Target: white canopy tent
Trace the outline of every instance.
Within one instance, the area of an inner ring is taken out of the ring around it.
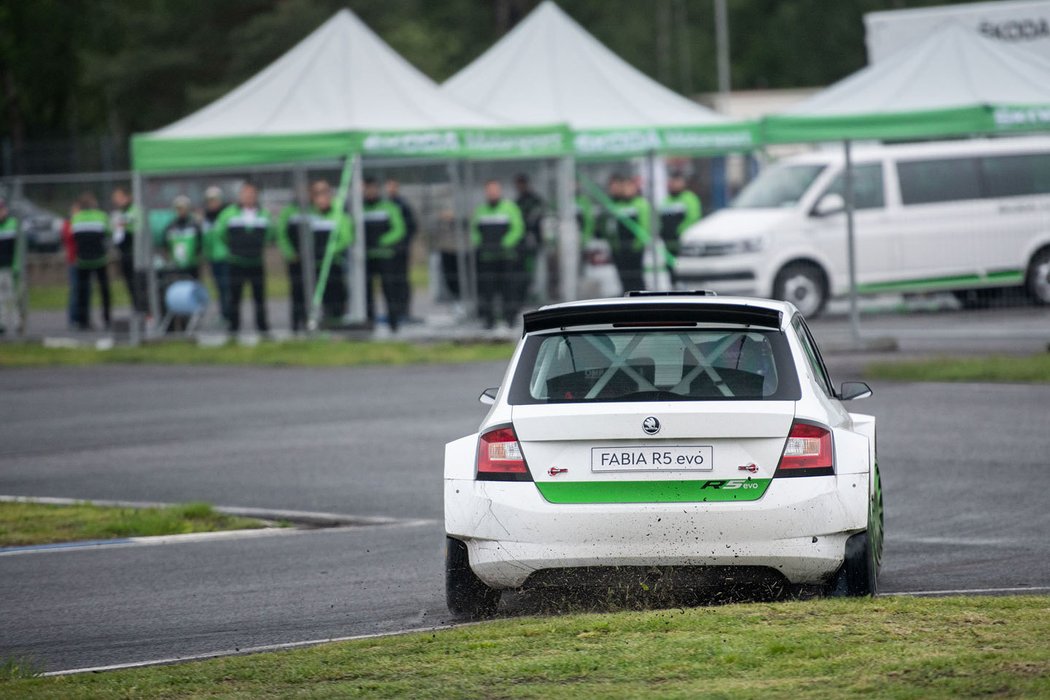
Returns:
[[[851,295],[851,323],[855,338],[860,339],[856,294],[851,156],[850,140],[874,140],[931,139],[977,135],[1022,133],[1050,129],[1050,61],[1017,47],[980,36],[957,22],[942,27],[917,46],[900,50],[879,63],[864,68],[780,114],[763,119],[763,134],[765,142],[844,141],[846,167],[845,190]]]
[[[137,201],[141,202],[144,174],[217,169],[235,170],[267,164],[304,163],[347,158],[347,174],[360,181],[362,157],[420,157],[429,159],[558,157],[567,149],[565,127],[551,124],[525,128],[514,126],[457,101],[399,55],[354,14],[344,9],[251,79],[208,106],[158,131],[134,136],[132,146]],[[359,318],[364,314],[363,236],[356,236],[351,314]],[[149,237],[139,237],[136,269],[152,274]],[[362,221],[361,187],[353,187],[354,220]],[[156,309],[155,282],[150,281],[152,304]]]
[[[573,132],[574,152],[577,157],[641,155],[656,151],[717,152],[752,149],[755,141],[751,124],[731,121],[659,84],[613,53],[550,0],[545,0],[500,41],[442,85],[444,93],[509,123],[523,126],[556,123],[566,123]]]

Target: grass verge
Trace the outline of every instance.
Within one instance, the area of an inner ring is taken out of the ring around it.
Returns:
[[[0,546],[20,546],[90,540],[101,540],[126,537],[181,534],[255,528],[265,526],[260,520],[225,515],[217,512],[207,503],[192,503],[161,508],[135,508],[105,507],[84,503],[73,505],[59,505],[12,502],[0,502]]]
[[[337,367],[367,365],[394,365],[508,360],[513,353],[514,345],[509,343],[437,344],[415,344],[403,342],[341,341],[292,341],[279,343],[262,342],[254,346],[231,344],[213,347],[201,347],[191,343],[173,342],[136,347],[116,347],[109,350],[97,350],[93,348],[46,348],[39,345],[21,344],[0,344],[0,367],[90,366],[104,364],[225,365],[291,366],[298,367]]]
[[[834,600],[506,620],[452,630],[332,644],[307,649],[218,659],[172,666],[51,678],[15,679],[0,684],[0,694],[24,698],[137,697],[281,698],[376,697],[596,698],[605,697],[829,698],[850,697],[911,698],[995,696],[1010,697],[1048,697],[1050,684],[1050,597]]]
[[[866,376],[876,379],[908,381],[967,382],[1014,382],[1043,383],[1050,382],[1050,352],[1043,354],[1017,357],[1001,356],[989,356],[974,358],[958,358],[942,357],[912,361],[877,363],[869,365],[865,371]]]

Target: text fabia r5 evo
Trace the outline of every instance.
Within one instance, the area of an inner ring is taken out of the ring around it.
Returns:
[[[478,616],[495,612],[502,590],[627,579],[650,580],[655,575],[707,589],[747,581],[784,591],[813,590],[845,595],[875,595],[882,544],[883,515],[873,416],[847,412],[842,402],[871,395],[864,383],[848,382],[836,391],[805,321],[791,303],[693,293],[631,293],[627,297],[551,305],[525,315],[524,332],[500,387],[481,396],[492,407],[476,432],[446,445],[444,475],[447,601],[453,613]]]

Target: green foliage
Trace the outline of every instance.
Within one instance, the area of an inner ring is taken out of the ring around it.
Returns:
[[[448,630],[324,645],[313,648],[105,673],[0,682],[0,695],[27,698],[148,697],[270,698],[391,697],[436,698],[623,698],[627,697],[720,698],[873,698],[1046,697],[1050,690],[1050,598],[1032,597],[918,599],[912,598],[846,599],[513,619]]]

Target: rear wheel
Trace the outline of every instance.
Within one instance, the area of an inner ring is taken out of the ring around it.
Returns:
[[[446,545],[445,566],[447,607],[454,614],[475,618],[492,616],[496,613],[501,595],[500,591],[490,588],[481,581],[470,568],[468,551],[465,543],[447,536]]]
[[[853,535],[846,541],[844,562],[838,573],[829,586],[829,594],[838,597],[859,597],[876,596],[878,588],[878,574],[881,563],[883,544],[883,531],[884,519],[881,480],[876,462],[871,497],[869,503],[868,530]]]
[[[1039,305],[1050,305],[1050,247],[1046,247],[1037,252],[1033,257],[1029,264],[1026,276],[1026,288],[1031,299]]]
[[[828,292],[826,280],[820,268],[811,263],[797,262],[786,266],[776,275],[773,292],[775,298],[790,302],[795,305],[803,316],[814,317],[820,314],[826,304]]]

